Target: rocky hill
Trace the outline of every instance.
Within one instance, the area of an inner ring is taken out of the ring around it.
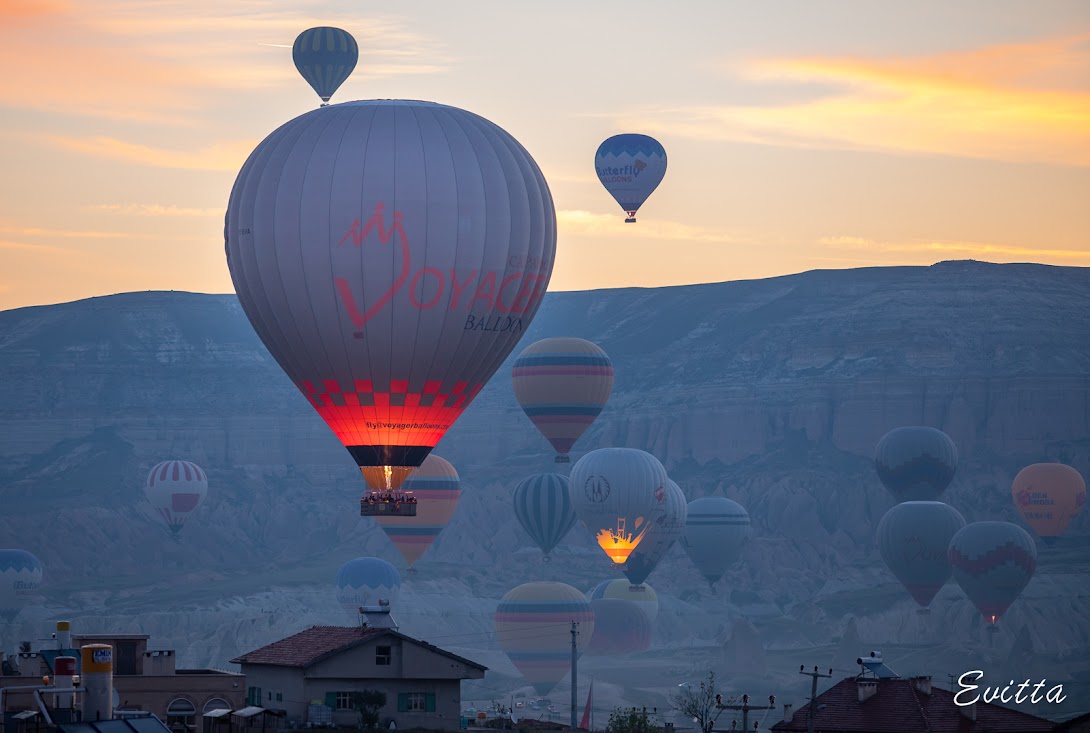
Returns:
[[[914,606],[877,557],[874,528],[891,503],[870,463],[876,442],[892,427],[920,423],[944,429],[957,443],[962,463],[946,499],[969,519],[1016,519],[1008,491],[1014,474],[1028,462],[1064,461],[1090,477],[1090,269],[945,261],[934,266],[817,271],[772,279],[682,287],[551,293],[521,345],[546,336],[574,335],[600,343],[616,364],[615,396],[577,450],[615,445],[642,448],[658,456],[691,498],[719,491],[748,507],[757,534],[739,568],[709,590],[678,547],[649,580],[663,599],[658,646],[722,645],[739,618],[754,623],[767,650],[808,649],[833,644],[849,615],[867,642],[914,642],[921,638]],[[42,605],[23,614],[2,645],[41,635],[46,618],[71,617],[82,629],[144,630],[181,652],[181,662],[212,665],[311,623],[343,622],[330,587],[335,568],[352,556],[374,554],[404,565],[381,531],[353,511],[362,485],[352,461],[264,349],[232,296],[149,291],[0,313],[0,544],[31,549],[47,566]],[[550,449],[517,407],[507,363],[436,450],[459,468],[466,492],[453,522],[406,580],[399,617],[404,631],[494,658],[490,617],[499,596],[518,583],[549,577],[586,589],[613,573],[583,528],[576,527],[548,566],[513,519],[508,495],[522,475],[552,468]],[[1009,613],[1006,644],[1024,624],[1033,628],[1037,652],[1090,651],[1090,581],[1086,575],[1090,525],[1084,512],[1059,548],[1042,550],[1037,577]],[[210,474],[209,499],[175,543],[143,501],[142,483],[150,466],[169,457],[196,461]],[[973,608],[952,584],[939,595],[929,635],[942,628],[943,644],[968,648],[983,643]]]

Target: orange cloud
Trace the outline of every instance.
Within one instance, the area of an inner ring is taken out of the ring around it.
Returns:
[[[218,142],[196,151],[175,150],[153,147],[102,136],[87,138],[48,135],[38,138],[44,142],[59,148],[86,155],[154,167],[190,170],[237,172],[257,144],[258,140]]]
[[[641,221],[636,226],[624,225],[624,216],[620,211],[617,215],[594,213],[581,210],[559,210],[557,214],[558,231],[562,235],[586,235],[603,238],[646,239],[701,242],[739,243],[749,241],[722,231],[670,221],[658,220]]]
[[[174,205],[144,204],[98,204],[84,207],[85,210],[133,216],[166,217],[221,217],[225,214],[222,208],[211,207],[207,208],[181,207]]]
[[[1090,68],[1090,34],[989,48],[917,59],[813,58],[775,59],[751,63],[741,69],[741,74],[756,82],[800,81],[833,86],[843,91],[814,100],[777,106],[705,106],[628,115],[625,125],[642,124],[645,129],[694,138],[790,146],[939,154],[1014,161],[1090,166],[1090,98],[1086,70]]]
[[[1070,261],[1070,264],[1090,263],[1090,250],[1074,250],[1041,248],[993,243],[962,241],[939,241],[885,242],[857,236],[834,236],[820,238],[817,243],[833,249],[848,250],[859,250],[876,253],[908,253],[966,257],[981,256],[1002,258],[1008,260],[1012,258],[1028,258],[1019,261],[1039,261],[1043,258]]]

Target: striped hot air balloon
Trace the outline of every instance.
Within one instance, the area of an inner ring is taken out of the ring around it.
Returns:
[[[990,631],[997,631],[997,622],[1030,582],[1035,571],[1037,554],[1036,544],[1027,532],[1016,525],[1006,522],[984,521],[968,524],[953,536],[948,553],[955,580],[988,622]]]
[[[2,549],[0,553],[0,618],[10,621],[14,619],[22,609],[28,605],[42,584],[43,576],[43,567],[39,559],[29,552],[19,549]]]
[[[724,497],[702,497],[689,503],[685,527],[680,538],[680,543],[697,569],[711,586],[717,582],[729,568],[741,558],[742,552],[750,536],[750,519],[745,509],[738,503]]]
[[[633,585],[639,585],[645,581],[669,551],[681,535],[687,521],[687,507],[685,495],[675,482],[668,479],[666,484],[667,490],[665,506],[666,510],[661,520],[652,525],[643,541],[629,556],[622,570]]]
[[[575,524],[576,520],[568,492],[569,484],[567,477],[553,473],[543,473],[530,476],[522,480],[515,489],[513,499],[516,518],[544,554],[544,559],[548,561],[551,550],[559,543]]]
[[[1086,500],[1086,484],[1079,472],[1067,465],[1055,463],[1038,463],[1023,468],[1016,477],[1012,486],[1012,497],[1016,507],[1024,520],[1046,544],[1052,544],[1065,532],[1070,521],[1078,514]]]
[[[934,597],[950,578],[952,570],[948,558],[948,551],[952,538],[966,523],[960,512],[943,503],[927,501],[923,502],[907,502],[896,505],[883,516],[878,527],[878,543],[880,552],[886,565],[908,591],[923,611],[927,610]]]
[[[179,460],[160,462],[149,472],[145,486],[145,494],[152,507],[160,516],[173,534],[177,535],[188,518],[203,502],[207,493],[208,483],[206,474],[200,467],[191,462]]]
[[[557,452],[556,463],[570,462],[568,455],[574,445],[600,413],[609,399],[613,383],[613,367],[608,355],[598,346],[586,340],[575,338],[549,338],[530,344],[516,359],[512,372],[514,393],[525,413]]]
[[[497,638],[510,660],[539,694],[547,694],[563,679],[570,669],[571,659],[571,622],[578,622],[577,650],[581,652],[594,634],[594,615],[590,602],[576,589],[566,584],[557,582],[533,582],[521,585],[508,592],[500,601],[495,616],[495,625]]]
[[[361,607],[377,607],[388,604],[392,612],[398,601],[401,583],[400,575],[394,566],[382,559],[371,557],[359,557],[342,564],[335,577],[336,599],[354,623],[359,620],[358,612]]]
[[[594,617],[594,631],[585,653],[589,656],[617,656],[647,651],[652,645],[652,628],[650,620],[640,606],[629,601],[610,598],[591,600]]]
[[[657,595],[651,586],[646,583],[634,586],[627,579],[615,579],[601,582],[587,593],[587,598],[592,601],[607,599],[622,600],[637,605],[648,618],[653,625],[658,616],[659,606]]]
[[[293,60],[300,74],[321,98],[324,106],[340,86],[352,73],[358,61],[359,52],[357,42],[347,31],[333,27],[315,27],[302,32],[293,43]]]
[[[909,426],[894,429],[885,435],[878,444],[875,455],[875,467],[880,480],[898,502],[913,501],[936,501],[947,488],[958,468],[958,453],[952,440],[943,432],[934,428],[919,426]]]
[[[460,478],[454,467],[446,460],[432,452],[424,461],[403,483],[401,491],[418,499],[417,515],[410,517],[376,516],[375,519],[396,547],[410,568],[434,542],[453,516],[460,498]]]

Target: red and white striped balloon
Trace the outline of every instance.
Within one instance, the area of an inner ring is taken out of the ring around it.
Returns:
[[[157,464],[149,473],[145,486],[145,493],[154,510],[164,521],[173,534],[177,535],[188,517],[202,504],[207,492],[208,485],[206,473],[197,465],[187,461],[173,460]]]

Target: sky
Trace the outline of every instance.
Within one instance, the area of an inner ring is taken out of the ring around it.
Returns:
[[[769,277],[815,269],[927,264],[952,259],[1090,266],[1090,4],[1084,0],[925,0],[727,1],[558,0],[535,4],[497,0],[420,0],[395,4],[319,0],[1,0],[0,10],[0,170],[0,310],[144,289],[232,293],[223,247],[223,214],[235,175],[254,146],[281,123],[317,107],[318,98],[293,68],[290,46],[299,32],[315,25],[338,25],[357,37],[361,62],[332,101],[377,98],[425,99],[471,110],[502,126],[529,150],[546,175],[558,211],[558,253],[550,290],[644,287]],[[602,139],[623,131],[650,134],[662,142],[670,159],[665,179],[631,225],[594,176],[592,157]]]

